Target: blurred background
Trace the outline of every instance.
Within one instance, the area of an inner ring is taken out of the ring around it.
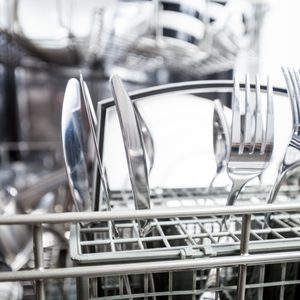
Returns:
[[[113,73],[118,73],[126,82],[128,91],[161,84],[192,80],[215,79],[231,79],[233,69],[242,74],[249,72],[252,79],[257,72],[264,78],[270,74],[275,85],[284,85],[280,67],[284,65],[296,65],[300,45],[296,39],[298,24],[297,12],[300,6],[296,0],[283,1],[238,1],[203,1],[95,1],[89,0],[84,2],[75,0],[61,1],[36,1],[32,0],[12,1],[0,0],[0,90],[0,116],[0,142],[59,142],[61,104],[66,81],[81,70],[88,81],[94,103],[111,95],[108,86],[108,78]]]
[[[110,95],[107,78],[113,73],[118,73],[127,83],[128,90],[132,90],[172,82],[207,79],[228,79],[232,77],[232,70],[237,68],[254,74],[260,70],[260,62],[264,61],[262,68],[263,72],[268,71],[266,60],[270,60],[270,52],[284,54],[274,43],[283,44],[276,27],[283,22],[283,12],[280,7],[265,1],[168,1],[80,1],[35,1],[31,0],[13,1],[2,1],[0,2],[1,50],[0,54],[1,70],[1,137],[1,141],[27,141],[34,142],[59,141],[60,108],[67,79],[78,74],[80,69],[88,81],[94,102]],[[263,54],[263,47],[267,48],[268,55]],[[273,42],[272,51],[268,48]],[[276,64],[280,62],[277,57]],[[267,18],[273,18],[266,22]]]

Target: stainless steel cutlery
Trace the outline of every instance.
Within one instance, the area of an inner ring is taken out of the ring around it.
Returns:
[[[229,128],[224,111],[224,107],[222,103],[218,98],[214,102],[213,126],[213,140],[214,154],[216,162],[216,171],[214,176],[209,185],[207,190],[209,194],[214,183],[219,174],[221,174],[226,168],[229,152],[229,148],[230,132]]]
[[[81,104],[80,87],[79,82],[75,79],[70,79],[67,85],[64,98],[61,123],[62,137],[63,151],[68,180],[70,188],[74,201],[74,205],[77,211],[82,211],[87,210],[90,206],[90,196],[88,180],[88,174],[86,160],[84,153],[83,131],[81,117]]]
[[[260,83],[257,75],[256,80],[255,101],[252,102],[250,84],[248,75],[246,75],[245,86],[245,113],[241,114],[241,104],[240,85],[237,76],[235,76],[232,99],[232,115],[231,136],[229,157],[227,163],[227,171],[228,175],[232,181],[232,186],[228,196],[226,205],[234,205],[241,190],[247,182],[261,174],[265,170],[269,163],[272,155],[274,143],[274,123],[273,94],[272,87],[268,78],[267,89],[267,102],[266,123],[263,124],[261,101]]]
[[[135,206],[136,209],[150,209],[150,194],[148,178],[148,172],[146,160],[146,152],[142,138],[142,134],[138,119],[131,101],[119,76],[113,75],[111,78],[111,85],[119,120],[123,138],[124,145],[127,161],[130,178]],[[142,235],[146,234],[149,229],[149,223],[146,221],[139,221],[141,233]]]
[[[300,124],[300,74],[298,70],[284,67],[282,69],[285,79],[287,87],[288,95],[290,100],[292,112],[292,120],[293,124],[291,136],[289,143],[287,147],[282,161],[280,166],[277,178],[269,194],[267,199],[267,203],[273,203],[283,182],[296,168],[300,166],[300,130],[299,132]]]

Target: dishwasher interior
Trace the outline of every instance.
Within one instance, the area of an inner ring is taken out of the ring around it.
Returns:
[[[266,41],[265,26],[272,11],[271,1],[213,0],[149,0],[77,1],[0,0],[0,287],[0,299],[194,299],[200,300],[247,299],[298,299],[300,292],[300,243],[298,129],[300,98],[300,73],[295,69],[283,68],[284,85],[273,84],[262,71],[266,59],[263,51]],[[244,181],[233,198],[233,190],[237,181]],[[243,179],[251,171],[249,179]]]

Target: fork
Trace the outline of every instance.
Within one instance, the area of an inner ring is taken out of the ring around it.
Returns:
[[[300,106],[300,74],[297,70],[284,67],[283,66],[282,71],[284,75],[287,87],[288,95],[291,103],[293,124],[292,135],[288,145],[286,149],[285,154],[280,166],[277,178],[269,194],[267,199],[267,203],[273,203],[283,182],[296,168],[300,166]],[[270,215],[265,219],[268,219]]]
[[[245,79],[245,114],[241,116],[240,105],[240,85],[236,75],[234,81],[234,88],[232,100],[232,116],[231,135],[230,152],[227,164],[227,173],[232,182],[231,190],[228,196],[226,205],[234,205],[241,190],[247,182],[261,174],[267,167],[272,156],[274,140],[274,122],[273,99],[273,90],[268,77],[267,86],[267,103],[266,122],[264,127],[261,106],[261,94],[258,74],[256,78],[255,106],[251,100],[251,91],[248,73]],[[221,224],[227,226],[226,221],[229,217],[225,215]]]

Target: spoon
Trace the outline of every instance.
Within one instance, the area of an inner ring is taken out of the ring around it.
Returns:
[[[62,139],[64,159],[67,173],[68,181],[73,199],[75,208],[78,212],[86,210],[90,208],[91,199],[90,198],[87,167],[83,149],[83,143],[82,122],[80,112],[81,111],[80,90],[79,82],[74,78],[69,80],[65,92],[62,110],[61,128],[62,130]]]

